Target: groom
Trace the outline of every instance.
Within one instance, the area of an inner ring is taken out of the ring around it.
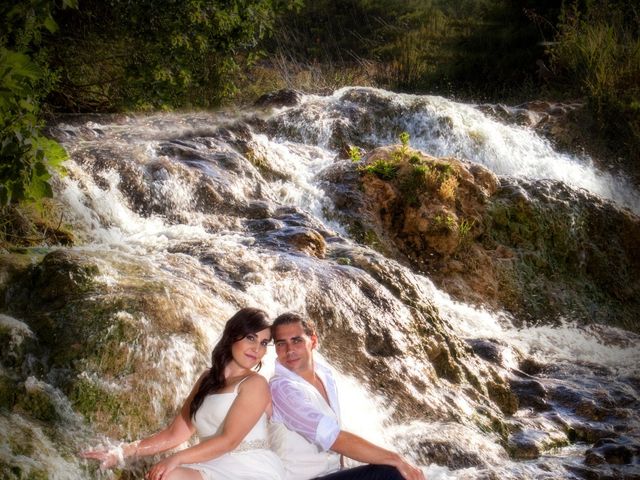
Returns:
[[[336,385],[332,374],[328,368],[312,357],[318,341],[313,322],[294,313],[285,313],[275,319],[272,330],[278,360],[270,384],[273,403],[272,447],[282,459],[286,472],[285,480],[304,480],[315,478],[330,480],[426,480],[422,472],[398,454],[379,447],[358,436],[340,429],[340,415]],[[341,471],[341,455],[368,464]]]

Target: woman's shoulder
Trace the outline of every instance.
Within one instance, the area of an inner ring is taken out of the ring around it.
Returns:
[[[238,383],[236,388],[240,393],[243,389],[250,390],[256,392],[263,390],[269,390],[268,383],[265,377],[257,373],[252,373],[243,379]]]

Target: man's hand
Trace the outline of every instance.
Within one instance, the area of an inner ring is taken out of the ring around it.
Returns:
[[[426,480],[426,477],[420,469],[409,463],[405,459],[401,459],[399,464],[395,465],[398,470],[405,480]]]

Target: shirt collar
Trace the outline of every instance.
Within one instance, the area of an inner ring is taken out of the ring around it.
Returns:
[[[278,359],[276,359],[275,364],[275,374],[283,376],[292,379],[301,380],[306,382],[306,380],[296,373],[282,365]],[[313,359],[315,373],[320,375],[323,382],[325,382],[330,379],[332,375],[331,371],[327,365],[320,361],[316,358]]]
[[[324,363],[314,358],[314,367],[315,373],[319,376],[323,383],[327,392],[329,399],[329,405],[336,414],[338,419],[340,419],[340,409],[337,388],[331,369]],[[296,382],[302,382],[311,388],[315,388],[301,376],[285,367],[276,359],[275,370],[275,376],[280,376]]]

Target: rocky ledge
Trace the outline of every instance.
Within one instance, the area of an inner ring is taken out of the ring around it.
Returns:
[[[638,332],[640,328],[637,319],[640,312],[640,258],[636,253],[640,247],[640,219],[629,211],[580,190],[573,189],[560,182],[498,178],[484,167],[452,158],[434,158],[405,144],[374,149],[360,160],[339,159],[323,172],[323,186],[334,201],[338,219],[348,225],[357,239],[401,260],[429,275],[438,286],[459,300],[509,311],[519,320],[556,321],[561,318],[614,325]]]

